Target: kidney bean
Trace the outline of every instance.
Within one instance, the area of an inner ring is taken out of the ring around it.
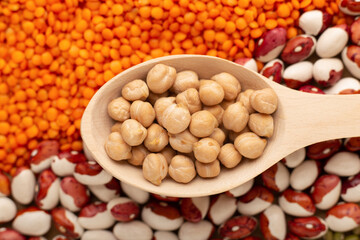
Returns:
[[[0,224],[5,223],[10,221],[15,217],[17,212],[17,208],[14,202],[14,201],[9,198],[5,197],[0,197]]]
[[[265,64],[260,73],[261,74],[266,77],[270,80],[275,82],[280,83],[282,79],[282,75],[284,70],[284,63],[279,59],[275,59],[273,60],[272,60],[266,64]]]
[[[12,179],[11,184],[11,190],[12,196],[18,203],[26,205],[32,202],[35,192],[35,184],[36,182],[34,173],[27,167],[21,167],[16,170],[15,174]]]
[[[260,214],[260,219],[259,217],[260,225],[260,229],[265,239],[270,239],[268,240],[277,239],[284,239],[286,235],[286,222],[285,215],[281,208],[277,205],[272,205],[269,207]]]
[[[358,155],[354,153],[350,152],[338,152],[330,158],[327,162],[324,167],[324,169],[327,173],[334,174],[336,175],[345,177],[354,175],[360,172],[360,159]]]
[[[129,198],[125,197],[117,197],[119,198],[115,198],[108,202],[107,207],[107,208],[110,213],[112,217],[118,221],[125,222],[131,221],[139,216],[140,210],[138,204]]]
[[[300,238],[291,233],[287,233],[286,238],[285,236],[285,240],[300,240]]]
[[[136,202],[140,204],[143,204],[147,202],[149,198],[150,194],[147,192],[143,190],[132,186],[123,182],[120,182],[121,188],[126,195],[130,198]]]
[[[305,148],[301,148],[299,149],[285,157],[282,161],[288,168],[293,168],[297,166],[302,163],[305,159],[306,153]]]
[[[315,181],[319,174],[321,170],[320,165],[320,163],[314,160],[306,160],[303,162],[293,170],[290,176],[290,184],[293,189],[301,191],[304,190],[312,185]]]
[[[237,187],[227,191],[228,192],[225,192],[228,196],[233,197],[238,197],[243,195],[247,193],[252,187],[254,183],[254,179],[250,179],[250,180],[244,183]]]
[[[311,189],[311,196],[315,204],[316,208],[323,210],[326,210],[330,208],[336,204],[340,196],[341,186],[341,181],[339,177],[335,175],[322,175],[322,176],[318,178]]]
[[[318,42],[316,46],[316,52],[319,57],[324,58],[328,58],[333,57],[340,53],[343,50],[347,43],[349,38],[347,30],[347,25],[345,24],[341,24],[343,25],[339,25],[332,27],[328,28],[322,33],[318,39]]]
[[[205,218],[206,215],[209,209],[210,202],[210,198],[209,196],[205,196],[203,197],[183,198],[180,202],[180,209],[181,213],[185,220],[192,222],[198,222]]]
[[[47,169],[43,171],[42,171],[38,177],[38,180],[35,191],[35,202],[37,206],[44,210],[50,210],[54,208],[58,204],[59,200],[60,179],[53,173],[51,169]]]
[[[3,227],[4,228],[0,228],[0,240],[26,240],[26,239],[23,235],[16,231],[12,229]]]
[[[313,36],[309,35],[303,34],[294,37],[287,42],[281,54],[281,59],[288,64],[293,64],[304,60],[311,56],[315,50],[316,43],[316,39]]]
[[[46,212],[36,207],[33,206],[19,211],[16,216],[12,223],[12,226],[14,229],[22,234],[32,236],[40,236],[46,234],[49,230],[51,226],[51,215]]]
[[[208,213],[208,217],[211,221],[213,224],[218,225],[222,224],[234,214],[236,210],[236,199],[225,194],[218,194],[220,195],[215,195],[211,197],[210,207]]]
[[[177,197],[172,197],[168,196],[160,195],[152,193],[151,192],[151,196],[160,201],[175,202],[177,202],[181,199]]]
[[[157,231],[154,233],[154,237],[153,240],[179,240],[178,236],[173,232],[167,231]]]
[[[340,203],[329,210],[327,211],[325,220],[327,223],[329,228],[334,231],[340,232],[344,232],[349,231],[356,228],[360,223],[360,207],[358,204],[354,203]]]
[[[142,220],[152,228],[156,230],[171,231],[175,230],[179,228],[183,222],[183,218],[180,213],[177,207],[166,202],[161,202],[149,201],[143,208],[141,214]]]
[[[326,12],[323,12],[319,10],[310,10],[312,11],[305,12],[300,16],[299,21],[299,25],[302,30],[307,34],[313,35],[316,36],[321,33],[330,26],[332,18],[332,16]]]
[[[120,194],[120,185],[119,181],[115,178],[112,178],[108,183],[100,185],[92,185],[88,186],[89,190],[100,200],[104,202],[108,202],[113,199],[119,196]]]
[[[343,181],[342,185],[341,194],[341,198],[344,200],[348,202],[359,202],[360,200],[360,174],[357,174],[357,175],[350,177],[347,179]]]
[[[291,189],[286,189],[281,195],[278,199],[279,204],[283,211],[289,215],[299,217],[304,217],[311,216],[315,213],[316,209],[314,204],[310,196],[303,192],[295,191]]]
[[[113,233],[117,239],[126,240],[135,240],[133,239],[140,240],[151,240],[153,236],[153,233],[151,229],[148,225],[143,222],[136,220],[129,222],[120,222],[115,225],[113,229]]]
[[[78,221],[81,226],[86,229],[97,230],[106,229],[110,227],[115,223],[115,219],[112,216],[110,212],[107,208],[107,204],[105,203],[99,202],[95,202],[88,205],[81,209],[81,210],[78,217]]]
[[[10,183],[10,181],[7,175],[6,175],[2,172],[0,170],[0,197],[9,196],[11,192]]]
[[[255,215],[261,212],[271,205],[274,200],[274,197],[272,193],[267,189],[266,188],[259,185],[256,185],[247,193],[239,199],[237,205],[237,209],[240,214],[247,215]]]
[[[313,65],[311,62],[307,61],[303,61],[291,65],[284,69],[283,78],[286,85],[290,88],[297,89],[302,86],[308,84],[312,80],[313,76]]]
[[[73,212],[77,212],[78,211],[86,205],[89,201],[89,192],[87,188],[76,180],[74,177],[66,177],[61,180],[60,185],[60,195],[59,193],[61,203],[64,207]]]
[[[274,59],[279,56],[286,43],[286,31],[283,27],[278,27],[271,30],[265,32],[261,37],[257,43],[255,48],[254,55],[256,59],[262,62],[267,62]]]
[[[89,161],[85,162],[81,162],[76,164],[73,175],[79,182],[85,185],[99,185],[108,183],[113,177],[104,170],[97,162],[93,161]]]
[[[81,238],[81,240],[97,240],[101,239],[112,240],[117,240],[113,233],[107,230],[89,230],[84,232]]]
[[[350,38],[353,44],[358,45],[360,45],[360,19],[358,18],[356,18],[353,22],[350,27]]]
[[[316,160],[321,160],[329,157],[338,152],[342,144],[341,140],[339,139],[333,139],[335,140],[330,140],[317,143],[311,145],[307,147],[307,149],[306,154],[308,158]]]
[[[305,85],[301,87],[300,86],[299,91],[311,93],[318,94],[325,94],[325,92],[321,89],[315,86],[311,85]]]
[[[347,150],[353,152],[360,151],[360,137],[354,137],[350,138],[346,138],[344,142],[344,145]]]
[[[348,15],[350,15],[355,16],[360,15],[360,8],[358,2],[355,0],[340,0],[339,5],[339,9],[344,13]]]
[[[319,217],[314,216],[310,217],[298,218],[293,219],[288,222],[289,230],[292,233],[302,238],[309,239],[317,239],[325,235],[328,229],[326,222],[322,219]]]
[[[257,225],[257,221],[254,217],[248,216],[237,216],[228,220],[220,226],[219,231],[220,236],[226,239],[239,239],[250,235],[255,229]]]
[[[180,240],[189,240],[187,239],[195,240],[210,239],[210,238],[213,233],[215,229],[213,225],[209,221],[205,220],[201,220],[201,221],[196,223],[188,222],[184,222],[181,226],[178,232],[178,236]]]
[[[327,87],[332,86],[341,79],[343,72],[344,68],[343,64],[341,60],[336,58],[328,58],[324,59],[319,59],[314,63],[313,72],[313,76],[316,82],[320,85],[324,87]]]
[[[240,59],[236,59],[235,62],[236,63],[256,72],[258,72],[258,68],[256,62],[253,58],[238,58]]]
[[[60,177],[71,176],[74,172],[74,171],[76,164],[82,162],[86,162],[86,158],[85,158],[84,154],[80,153],[81,152],[68,150],[66,151],[60,152],[51,162],[51,168],[56,175]]]
[[[279,162],[278,162],[268,169],[261,174],[261,177],[263,182],[266,187],[272,190],[279,192],[281,192],[287,188],[288,188],[289,184],[290,174],[288,170],[284,165],[283,163]]]
[[[261,240],[261,238],[254,236],[248,236],[244,238],[241,239],[246,240]]]
[[[56,229],[67,237],[72,238],[77,238],[81,237],[84,231],[83,227],[79,224],[78,219],[78,218],[75,214],[64,208],[60,207],[56,208],[54,208],[51,212],[52,218],[54,222]]]
[[[354,77],[359,78],[360,78],[360,46],[355,45],[351,45],[346,47],[345,47],[343,51],[342,52],[342,60],[344,63],[344,64],[348,70]]]
[[[348,77],[340,79],[334,86],[333,86],[323,91],[327,94],[335,94],[352,93],[360,90],[360,84],[359,80],[356,79],[351,77]]]
[[[35,173],[39,173],[44,170],[50,167],[51,163],[51,162],[57,155],[59,151],[59,145],[58,141],[52,140],[45,140],[41,142],[37,145],[37,146],[31,153],[30,160],[30,164],[31,170]]]

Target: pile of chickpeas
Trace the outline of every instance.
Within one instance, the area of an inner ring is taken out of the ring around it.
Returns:
[[[147,74],[146,82],[139,79],[134,80],[128,83],[122,88],[121,97],[112,100],[108,105],[108,115],[117,122],[113,125],[105,145],[106,152],[110,158],[117,161],[126,160],[131,164],[137,166],[142,166],[143,175],[147,180],[156,185],[160,185],[162,180],[169,174],[171,178],[180,183],[189,183],[197,174],[203,178],[212,178],[219,175],[221,168],[221,164],[227,168],[233,168],[239,164],[242,158],[255,159],[261,156],[267,144],[267,139],[273,135],[274,123],[271,114],[277,110],[277,96],[271,88],[256,90],[248,89],[241,92],[241,82],[231,74],[224,72],[212,76],[210,80],[200,80],[198,75],[193,71],[182,71],[177,73],[175,68],[162,64],[157,64]]]

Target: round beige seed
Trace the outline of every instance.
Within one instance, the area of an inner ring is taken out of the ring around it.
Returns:
[[[228,168],[233,168],[239,164],[242,158],[242,157],[238,151],[236,149],[232,143],[228,143],[221,147],[221,149],[218,158],[223,165]]]
[[[267,141],[266,140],[261,138],[254,133],[252,132],[247,132],[238,136],[235,140],[234,145],[241,155],[247,158],[251,159],[255,159],[261,156],[264,150],[267,143]]]
[[[183,153],[189,153],[193,151],[193,144],[197,142],[199,140],[194,135],[193,136],[187,128],[186,130],[180,133],[176,134],[169,134],[169,142],[172,148],[177,151]]]
[[[212,178],[218,176],[220,173],[220,164],[219,160],[216,160],[210,163],[202,163],[198,161],[195,161],[196,170],[200,177],[201,176],[203,178]]]
[[[108,105],[108,112],[109,116],[115,120],[122,122],[130,118],[130,104],[127,100],[122,97],[120,97],[111,101]]]
[[[155,111],[151,104],[148,102],[144,102],[139,100],[135,100],[131,105],[130,109],[130,113],[131,119],[137,120],[139,122],[145,127],[149,127],[153,122],[155,118]]]
[[[158,153],[157,154],[153,153],[149,153],[151,154],[147,155],[143,162],[142,169],[144,178],[149,181],[155,185],[160,185],[162,181],[166,176],[168,172],[168,166],[167,162],[165,158],[162,154]]]
[[[225,128],[229,130],[231,130],[235,132],[239,132],[243,130],[246,126],[248,122],[249,116],[249,115],[246,109],[240,102],[236,102],[228,107],[225,111],[223,117],[223,123]]]
[[[205,105],[210,106],[216,105],[222,102],[224,98],[224,91],[221,85],[215,81],[211,80],[200,80],[199,94],[201,102]]]
[[[132,147],[132,152],[131,150],[132,156],[129,160],[128,158],[128,161],[129,163],[135,166],[140,166],[142,165],[145,158],[150,152],[148,151],[144,145],[140,145],[138,146]]]
[[[217,74],[210,78],[213,80],[214,80],[221,85],[224,90],[224,99],[229,101],[230,100],[235,100],[241,90],[241,86],[239,81],[232,75],[228,73],[224,72]]]
[[[215,140],[210,138],[204,138],[193,144],[193,150],[195,158],[199,161],[203,163],[208,163],[212,162],[216,160],[220,151],[220,147],[219,143]]]
[[[198,74],[193,71],[182,71],[178,73],[177,74],[177,75],[174,83],[171,89],[171,91],[175,92],[177,94],[182,92],[185,91],[190,88],[199,89],[200,82],[199,81]]]
[[[270,88],[264,88],[266,89],[257,90],[252,93],[250,99],[251,106],[257,111],[261,113],[270,114],[271,114],[276,111],[278,103],[278,99],[275,92]]]
[[[148,72],[146,80],[148,86],[151,91],[157,94],[160,94],[165,92],[170,89],[175,81],[176,77],[176,72],[175,68],[162,64],[157,64]]]
[[[202,106],[199,95],[198,91],[194,88],[189,88],[176,96],[176,102],[177,104],[181,104],[185,106],[189,109],[190,114],[192,114],[196,112],[201,110]]]
[[[250,114],[254,112],[256,112],[255,111],[251,105],[250,101],[250,97],[254,91],[253,89],[248,89],[245,91],[240,93],[237,98],[236,101],[242,103],[245,108],[246,108],[249,113]]]
[[[177,182],[183,183],[187,183],[191,181],[196,175],[196,173],[195,166],[193,162],[190,158],[183,155],[177,155],[172,158],[169,168],[169,173],[170,177],[174,179]]]
[[[130,159],[132,155],[131,152],[131,146],[126,143],[123,139],[120,133],[121,132],[111,132],[105,142],[105,149],[108,156],[112,159],[118,161],[123,160]]]
[[[137,121],[133,119],[128,119],[123,122],[121,128],[121,134],[125,142],[131,146],[137,146],[141,144],[142,144],[147,135],[147,130]]]
[[[274,124],[272,116],[267,114],[258,113],[254,113],[250,115],[248,125],[251,130],[259,136],[266,137],[271,137],[273,134],[274,128]]]
[[[168,143],[168,135],[165,129],[158,124],[154,123],[147,129],[147,135],[144,141],[144,144],[147,149],[152,152],[159,152],[164,149],[164,148]]]
[[[144,81],[139,79],[136,79],[126,84],[122,89],[122,97],[129,101],[141,100],[144,101],[149,95],[149,91],[148,87]]]

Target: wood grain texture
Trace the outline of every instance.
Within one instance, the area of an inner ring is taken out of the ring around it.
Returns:
[[[266,78],[233,62],[214,57],[198,55],[175,55],[155,59],[137,65],[117,75],[97,91],[84,112],[81,124],[81,133],[84,143],[101,166],[111,174],[120,180],[147,191],[168,196],[189,197],[202,196],[216,194],[234,188],[256,176],[289,154],[300,148],[317,142],[331,139],[360,136],[360,95],[321,95],[299,92],[270,81]],[[114,122],[107,114],[107,105],[112,99],[121,96],[121,88],[127,83],[135,79],[146,79],[147,72],[157,63],[162,63],[175,67],[177,71],[192,70],[198,73],[200,79],[205,79],[221,72],[227,72],[235,76],[241,83],[243,89],[261,89],[267,87],[273,88],[277,94],[279,99],[278,110],[273,114],[275,126],[273,137],[269,139],[268,144],[262,156],[255,160],[244,160],[236,167],[232,169],[223,168],[219,176],[213,179],[204,179],[197,177],[191,182],[187,184],[180,184],[167,177],[160,186],[155,186],[143,178],[141,168],[130,165],[125,161],[119,162],[111,160],[107,155],[104,148],[105,140],[110,132],[110,128]]]

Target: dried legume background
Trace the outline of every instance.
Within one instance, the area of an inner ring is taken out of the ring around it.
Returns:
[[[145,0],[135,1],[115,0],[111,1],[83,0],[1,0],[0,5],[0,171],[12,177],[19,167],[29,167],[32,152],[43,140],[56,140],[59,144],[59,152],[71,151],[82,151],[82,142],[79,132],[82,113],[96,90],[118,73],[139,63],[158,57],[177,54],[204,54],[228,59],[233,61],[242,58],[252,58],[258,40],[266,32],[277,27],[285,27],[288,40],[304,32],[298,27],[298,20],[302,13],[317,9],[332,15],[332,25],[344,24],[351,25],[355,17],[346,15],[339,10],[339,1],[319,0],[217,0],[213,1],[165,0]],[[0,189],[6,189],[6,182],[0,180]],[[265,63],[257,62],[259,72]],[[341,146],[336,151],[349,149]],[[259,230],[256,236],[263,238]],[[258,185],[263,183],[258,179]],[[354,240],[360,237],[352,236]]]

